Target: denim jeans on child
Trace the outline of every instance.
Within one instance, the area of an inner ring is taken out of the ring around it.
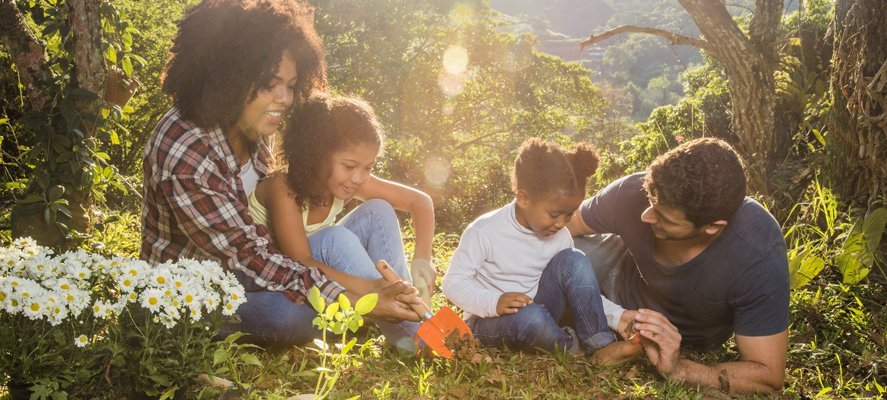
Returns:
[[[522,308],[515,314],[490,318],[472,317],[467,321],[474,334],[484,346],[504,346],[510,348],[524,350],[538,349],[551,352],[557,349],[568,351],[574,346],[572,335],[561,327],[567,316],[571,316],[582,347],[587,355],[616,340],[615,334],[607,325],[600,296],[600,290],[593,270],[587,257],[580,251],[572,248],[561,251],[552,258],[540,278],[538,291],[532,303]]]
[[[308,236],[313,258],[344,272],[363,278],[377,279],[382,277],[375,268],[375,262],[384,258],[403,279],[410,280],[409,271],[406,264],[401,234],[396,214],[391,205],[383,200],[373,199],[362,204],[343,218],[337,225],[324,228]],[[303,345],[321,334],[311,323],[316,314],[309,304],[293,304],[280,292],[259,291],[246,293],[247,301],[237,309],[242,321],[238,326],[230,325],[223,327],[223,331],[241,330],[248,333],[260,342],[281,345]],[[415,349],[413,338],[420,324],[408,321],[392,323],[379,319],[372,319],[389,341],[402,351],[411,351]]]

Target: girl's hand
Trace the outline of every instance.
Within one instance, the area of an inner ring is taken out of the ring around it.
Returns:
[[[497,303],[496,310],[497,314],[500,316],[513,314],[517,312],[522,308],[533,302],[531,298],[525,294],[513,292],[506,292],[501,295]]]
[[[436,280],[436,273],[433,265],[431,261],[427,259],[418,258],[414,258],[411,263],[411,275],[413,283],[419,292],[419,296],[430,308],[431,302],[431,296],[434,291]]]

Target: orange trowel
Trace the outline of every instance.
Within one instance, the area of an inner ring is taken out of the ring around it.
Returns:
[[[420,338],[426,343],[429,348],[442,357],[449,359],[454,359],[454,352],[446,345],[446,341],[455,331],[460,338],[466,336],[471,337],[472,333],[468,325],[451,308],[444,306],[436,313],[432,313],[431,309],[420,299],[419,304],[414,304],[410,307],[421,317],[422,321],[417,333]],[[385,260],[380,260],[375,267],[388,282],[396,282],[402,280]]]

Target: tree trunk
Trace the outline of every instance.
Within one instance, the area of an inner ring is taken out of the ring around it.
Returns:
[[[678,0],[691,16],[705,39],[711,45],[705,50],[723,65],[728,79],[728,86],[731,96],[731,109],[733,129],[739,140],[736,148],[746,161],[750,190],[766,196],[769,192],[767,175],[779,161],[777,155],[784,152],[776,148],[775,116],[774,111],[776,102],[774,73],[777,67],[775,42],[778,37],[782,10],[782,0],[757,0],[755,10],[749,25],[748,35],[744,34],[738,27],[722,2],[707,0]]]
[[[79,100],[75,102],[78,117],[77,121],[63,120],[64,116],[53,110],[52,97],[66,92],[55,84],[45,53],[45,47],[29,26],[26,16],[19,11],[14,0],[0,0],[0,39],[8,48],[22,76],[33,111],[46,115],[46,123],[56,128],[57,133],[66,136],[70,144],[65,150],[75,153],[73,158],[63,163],[56,160],[58,150],[44,151],[43,180],[32,179],[27,192],[42,195],[45,201],[32,202],[28,204],[18,203],[13,207],[11,215],[12,233],[14,237],[31,236],[41,244],[57,248],[70,248],[79,245],[79,240],[70,240],[57,222],[74,231],[86,234],[91,228],[90,216],[92,208],[91,188],[93,156],[90,149],[94,146],[93,133],[97,124],[100,103],[96,100]],[[74,75],[70,85],[99,94],[103,93],[106,73],[102,48],[101,16],[100,7],[102,0],[68,0],[66,4],[72,34]],[[61,212],[49,212],[49,191],[56,186],[65,187],[63,199],[67,200],[70,217]]]
[[[855,206],[870,207],[879,199],[887,200],[887,30],[887,2],[880,0],[837,0],[832,27],[834,46],[832,62],[831,96],[833,105],[828,137],[832,158],[835,184],[845,201]]]

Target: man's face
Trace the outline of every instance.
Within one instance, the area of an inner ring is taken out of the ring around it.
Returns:
[[[666,240],[686,240],[695,238],[706,233],[704,227],[696,227],[694,223],[688,220],[683,210],[677,208],[659,205],[650,198],[650,206],[641,214],[641,220],[650,225],[657,239]]]

